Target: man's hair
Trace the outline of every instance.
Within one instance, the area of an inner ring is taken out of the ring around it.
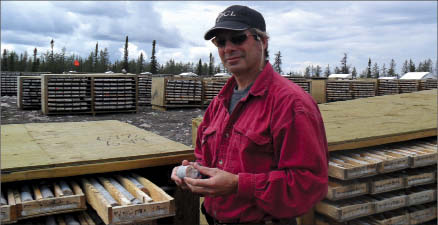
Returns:
[[[255,28],[250,28],[249,30],[252,34],[256,35],[261,38],[264,39],[269,40],[269,34],[268,36],[267,32],[264,32],[259,29]],[[267,61],[269,59],[269,55],[268,46],[265,50],[264,56],[265,54],[265,60]]]

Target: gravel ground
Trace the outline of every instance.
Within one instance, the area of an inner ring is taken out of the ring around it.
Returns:
[[[205,109],[201,108],[181,108],[171,109],[164,111],[153,110],[151,106],[139,106],[138,113],[105,113],[93,115],[89,114],[54,115],[45,115],[39,110],[22,110],[18,109],[16,104],[17,100],[17,96],[1,96],[1,125],[12,124],[35,123],[62,122],[80,122],[106,120],[117,120],[128,123],[140,128],[154,133],[167,138],[171,140],[179,142],[188,146],[192,146],[192,133],[191,135],[192,118],[203,116]]]

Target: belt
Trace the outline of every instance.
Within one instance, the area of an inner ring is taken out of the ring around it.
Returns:
[[[296,220],[295,218],[287,219],[271,219],[255,223],[241,223],[225,222],[221,222],[217,220],[208,214],[205,209],[203,202],[201,205],[201,211],[204,215],[209,225],[226,225],[245,224],[251,224],[270,225],[297,225]]]

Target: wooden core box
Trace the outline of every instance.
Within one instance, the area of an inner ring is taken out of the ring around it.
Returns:
[[[148,193],[147,193],[153,200],[149,202],[142,201],[141,203],[127,205],[120,202],[114,194],[116,193],[105,186],[105,188],[117,202],[111,203],[102,191],[98,191],[97,186],[90,183],[87,179],[83,179],[82,182],[84,188],[87,201],[97,213],[104,222],[106,224],[129,224],[153,220],[160,218],[167,217],[175,215],[175,206],[174,199],[160,188],[145,178],[135,175],[133,176],[136,180],[147,189]],[[140,195],[143,191],[136,186],[124,183],[123,186],[134,196],[138,199],[140,199]]]

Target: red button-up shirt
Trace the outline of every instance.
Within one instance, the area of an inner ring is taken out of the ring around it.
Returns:
[[[226,196],[214,197],[205,196],[204,205],[208,213],[221,222],[250,222],[261,221],[272,218],[291,218],[304,214],[326,195],[328,182],[328,153],[326,136],[322,118],[317,105],[311,96],[296,84],[282,77],[274,71],[268,62],[264,69],[259,75],[250,90],[248,96],[240,100],[231,115],[227,111],[236,82],[234,77],[230,78],[223,88],[210,104],[198,129],[195,155],[199,163],[208,167],[215,167],[238,175],[238,188],[237,193]]]

